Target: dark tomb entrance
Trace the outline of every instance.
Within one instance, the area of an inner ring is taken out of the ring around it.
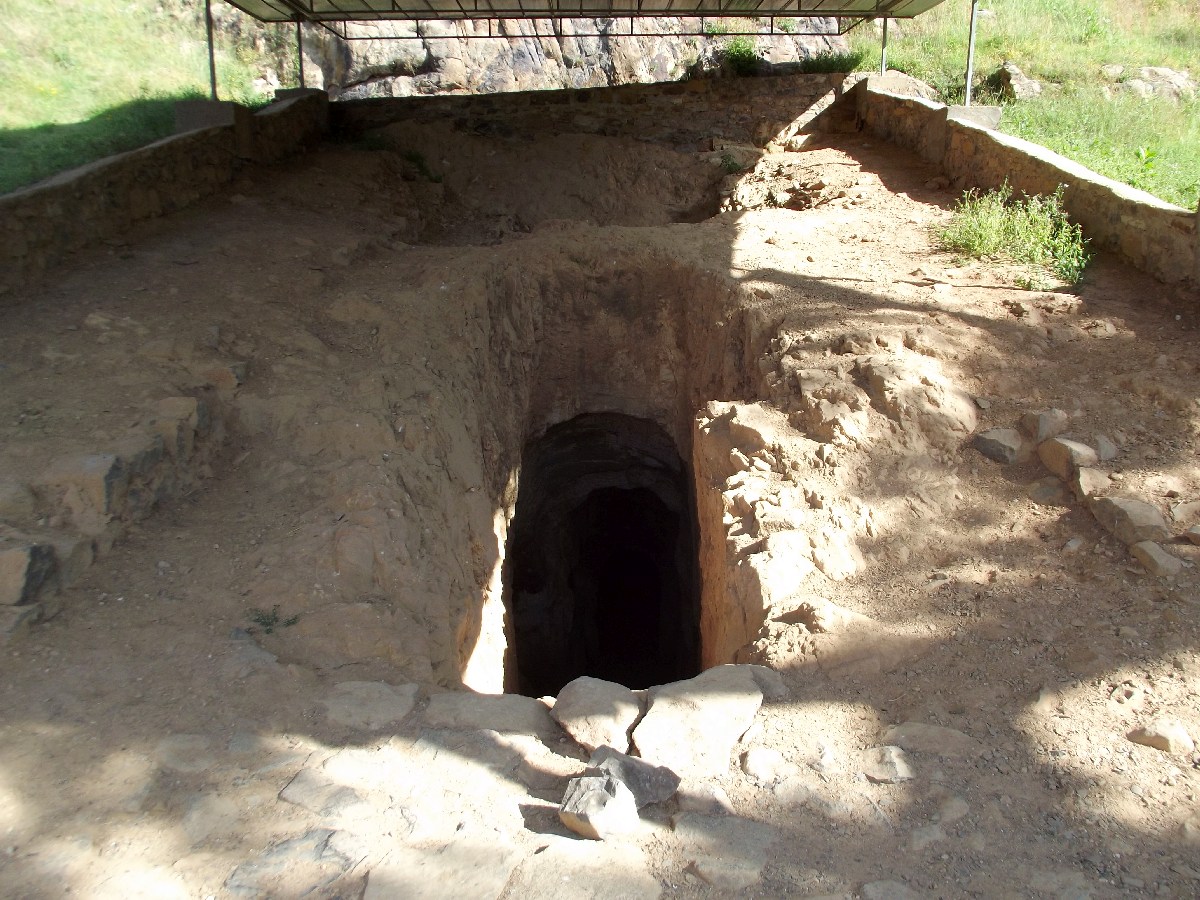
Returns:
[[[563,685],[582,674],[605,679],[636,689],[690,677],[699,671],[699,587],[696,528],[690,475],[669,435],[654,422],[614,413],[585,414],[553,427],[525,447],[507,558],[508,591],[515,644],[516,689],[529,696],[556,695]]]

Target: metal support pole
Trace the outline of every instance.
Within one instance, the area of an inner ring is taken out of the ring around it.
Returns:
[[[881,75],[885,75],[887,71],[888,28],[889,26],[889,19],[885,17],[883,20],[880,73]]]
[[[298,85],[301,89],[305,87],[304,59],[302,41],[302,22],[298,17],[295,21],[296,35],[296,42],[298,58]]]
[[[965,106],[970,106],[972,99],[972,90],[976,28],[976,16],[978,0],[972,0],[970,20],[965,95]]]
[[[205,10],[208,58],[210,73],[210,86],[211,100],[218,101],[214,46],[214,30],[211,6],[211,0],[205,0]]]

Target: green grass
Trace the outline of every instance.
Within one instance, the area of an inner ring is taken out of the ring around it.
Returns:
[[[1193,209],[1200,198],[1200,110],[1197,100],[1178,105],[1162,99],[1143,100],[1120,94],[1106,99],[1101,65],[1113,63],[1132,69],[1153,64],[1200,75],[1200,4],[1190,0],[995,0],[980,7],[995,14],[978,18],[973,94],[979,103],[1000,101],[989,78],[1006,59],[1048,86],[1039,99],[1006,103],[1000,129],[1051,148],[1105,175],[1141,187],[1168,201]],[[949,104],[964,98],[970,0],[949,0],[915,20],[899,22],[889,39],[888,66],[930,83]],[[861,70],[878,69],[881,42],[874,28],[862,27],[851,33],[851,48],[862,53]]]
[[[1048,287],[1050,275],[1072,285],[1080,280],[1089,258],[1080,227],[1069,222],[1061,204],[1062,188],[1048,198],[1041,196],[1014,198],[1010,188],[1006,185],[999,190],[982,193],[970,190],[959,202],[948,225],[938,231],[937,236],[942,248],[969,257],[1015,263],[1027,267],[1028,273],[1021,281],[1034,288]]]
[[[109,154],[138,147],[172,133],[174,100],[208,95],[208,65],[201,4],[169,0],[0,0],[0,17],[7,33],[0,45],[0,78],[5,86],[5,100],[0,106],[0,193]],[[252,83],[259,73],[251,50],[235,50],[225,38],[218,41],[218,79],[221,98],[254,104],[264,99],[256,94]],[[287,54],[275,52],[272,61],[279,68]],[[283,51],[278,40],[271,49]]]

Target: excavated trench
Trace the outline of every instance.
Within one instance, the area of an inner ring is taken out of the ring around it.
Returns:
[[[696,446],[696,417],[711,400],[741,399],[755,393],[757,366],[769,325],[738,286],[709,272],[639,249],[597,247],[594,262],[577,253],[580,265],[548,265],[532,278],[527,266],[498,271],[488,290],[491,354],[481,381],[496,388],[484,436],[495,508],[500,567],[458,629],[458,656],[464,683],[479,691],[507,690],[533,696],[555,695],[572,679],[586,674],[638,689],[695,676],[704,666],[731,661],[722,623],[742,616],[710,592],[725,582],[707,569],[726,565],[722,516],[710,503],[697,503],[725,477]]]
[[[621,414],[583,414],[552,427],[525,447],[516,513],[509,541],[509,604],[513,621],[518,690],[532,696],[556,695],[561,687],[578,676],[588,675],[640,688],[693,676],[699,667],[699,615],[697,531],[690,473],[670,436],[657,423]]]

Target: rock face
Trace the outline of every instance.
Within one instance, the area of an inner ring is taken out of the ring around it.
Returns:
[[[451,22],[447,21],[358,23],[349,26],[355,41],[343,41],[322,29],[310,28],[303,37],[307,71],[319,73],[319,82],[309,75],[309,85],[326,88],[333,96],[351,99],[443,93],[476,93],[594,87],[679,79],[694,68],[719,68],[726,37],[701,35],[704,30],[700,18],[654,18],[635,23],[640,37],[628,37],[628,22],[620,19],[567,19],[554,25],[546,21],[499,21],[490,27],[487,22]],[[759,58],[768,65],[795,63],[821,53],[846,49],[845,40],[836,35],[835,19],[805,19],[806,30],[827,32],[818,36],[764,35],[754,40]]]

